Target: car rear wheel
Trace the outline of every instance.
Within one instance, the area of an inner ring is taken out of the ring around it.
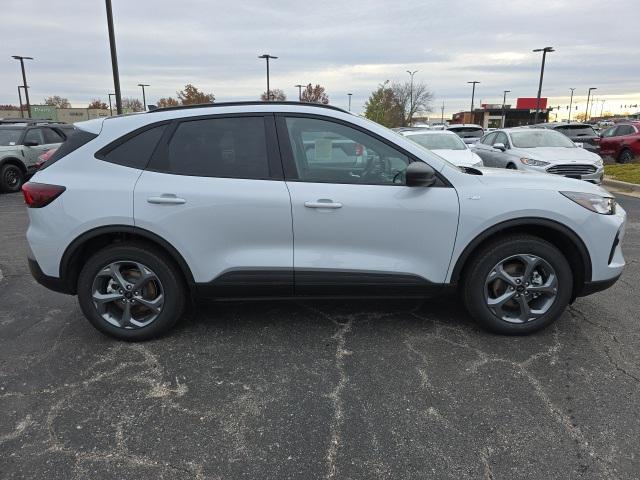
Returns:
[[[503,334],[527,334],[542,329],[557,319],[565,309],[571,297],[573,286],[573,277],[570,265],[562,253],[553,245],[537,237],[526,235],[519,235],[504,238],[490,244],[478,251],[466,271],[462,285],[464,302],[470,314],[486,329]]]
[[[0,170],[0,191],[11,193],[20,191],[20,189],[24,181],[24,175],[21,169],[17,165],[11,164],[5,164]]]
[[[108,247],[98,252],[88,260],[82,269],[78,281],[78,297],[82,311],[95,328],[108,335],[125,340],[146,340],[161,335],[170,329],[182,315],[185,301],[185,290],[180,271],[163,253],[145,245],[131,244],[122,244]]]
[[[626,149],[620,153],[618,161],[619,163],[624,164],[631,163],[634,159],[633,153],[630,150]]]

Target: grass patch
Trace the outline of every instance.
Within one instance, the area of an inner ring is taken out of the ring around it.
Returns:
[[[617,164],[605,165],[605,175],[617,180],[631,183],[640,184],[640,163],[634,163],[632,164]]]

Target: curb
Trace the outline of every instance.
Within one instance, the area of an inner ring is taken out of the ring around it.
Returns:
[[[616,180],[605,176],[602,182],[604,186],[612,187],[621,190],[631,191],[636,193],[640,193],[640,185],[632,183]]]

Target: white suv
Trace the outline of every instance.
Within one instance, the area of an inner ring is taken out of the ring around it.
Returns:
[[[150,112],[75,124],[78,130],[23,188],[29,214],[30,269],[37,281],[54,290],[77,295],[84,314],[99,331],[124,339],[141,340],[163,333],[179,319],[187,298],[198,295],[221,298],[308,297],[425,297],[449,287],[458,287],[469,312],[485,327],[500,333],[530,333],[549,324],[576,298],[611,286],[625,267],[621,249],[626,215],[607,191],[589,183],[560,177],[492,169],[461,169],[382,126],[330,106],[281,102],[251,102],[161,109]]]

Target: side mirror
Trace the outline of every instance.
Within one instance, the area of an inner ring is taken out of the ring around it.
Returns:
[[[30,147],[34,147],[39,145],[38,142],[32,141],[27,141],[22,144],[25,146]]]
[[[494,144],[493,143],[493,148],[504,152],[506,149],[506,147],[504,143],[499,142]]]
[[[417,161],[409,164],[406,169],[405,172],[406,185],[410,187],[429,187],[435,184],[437,178],[434,169],[430,166],[423,162]]]

